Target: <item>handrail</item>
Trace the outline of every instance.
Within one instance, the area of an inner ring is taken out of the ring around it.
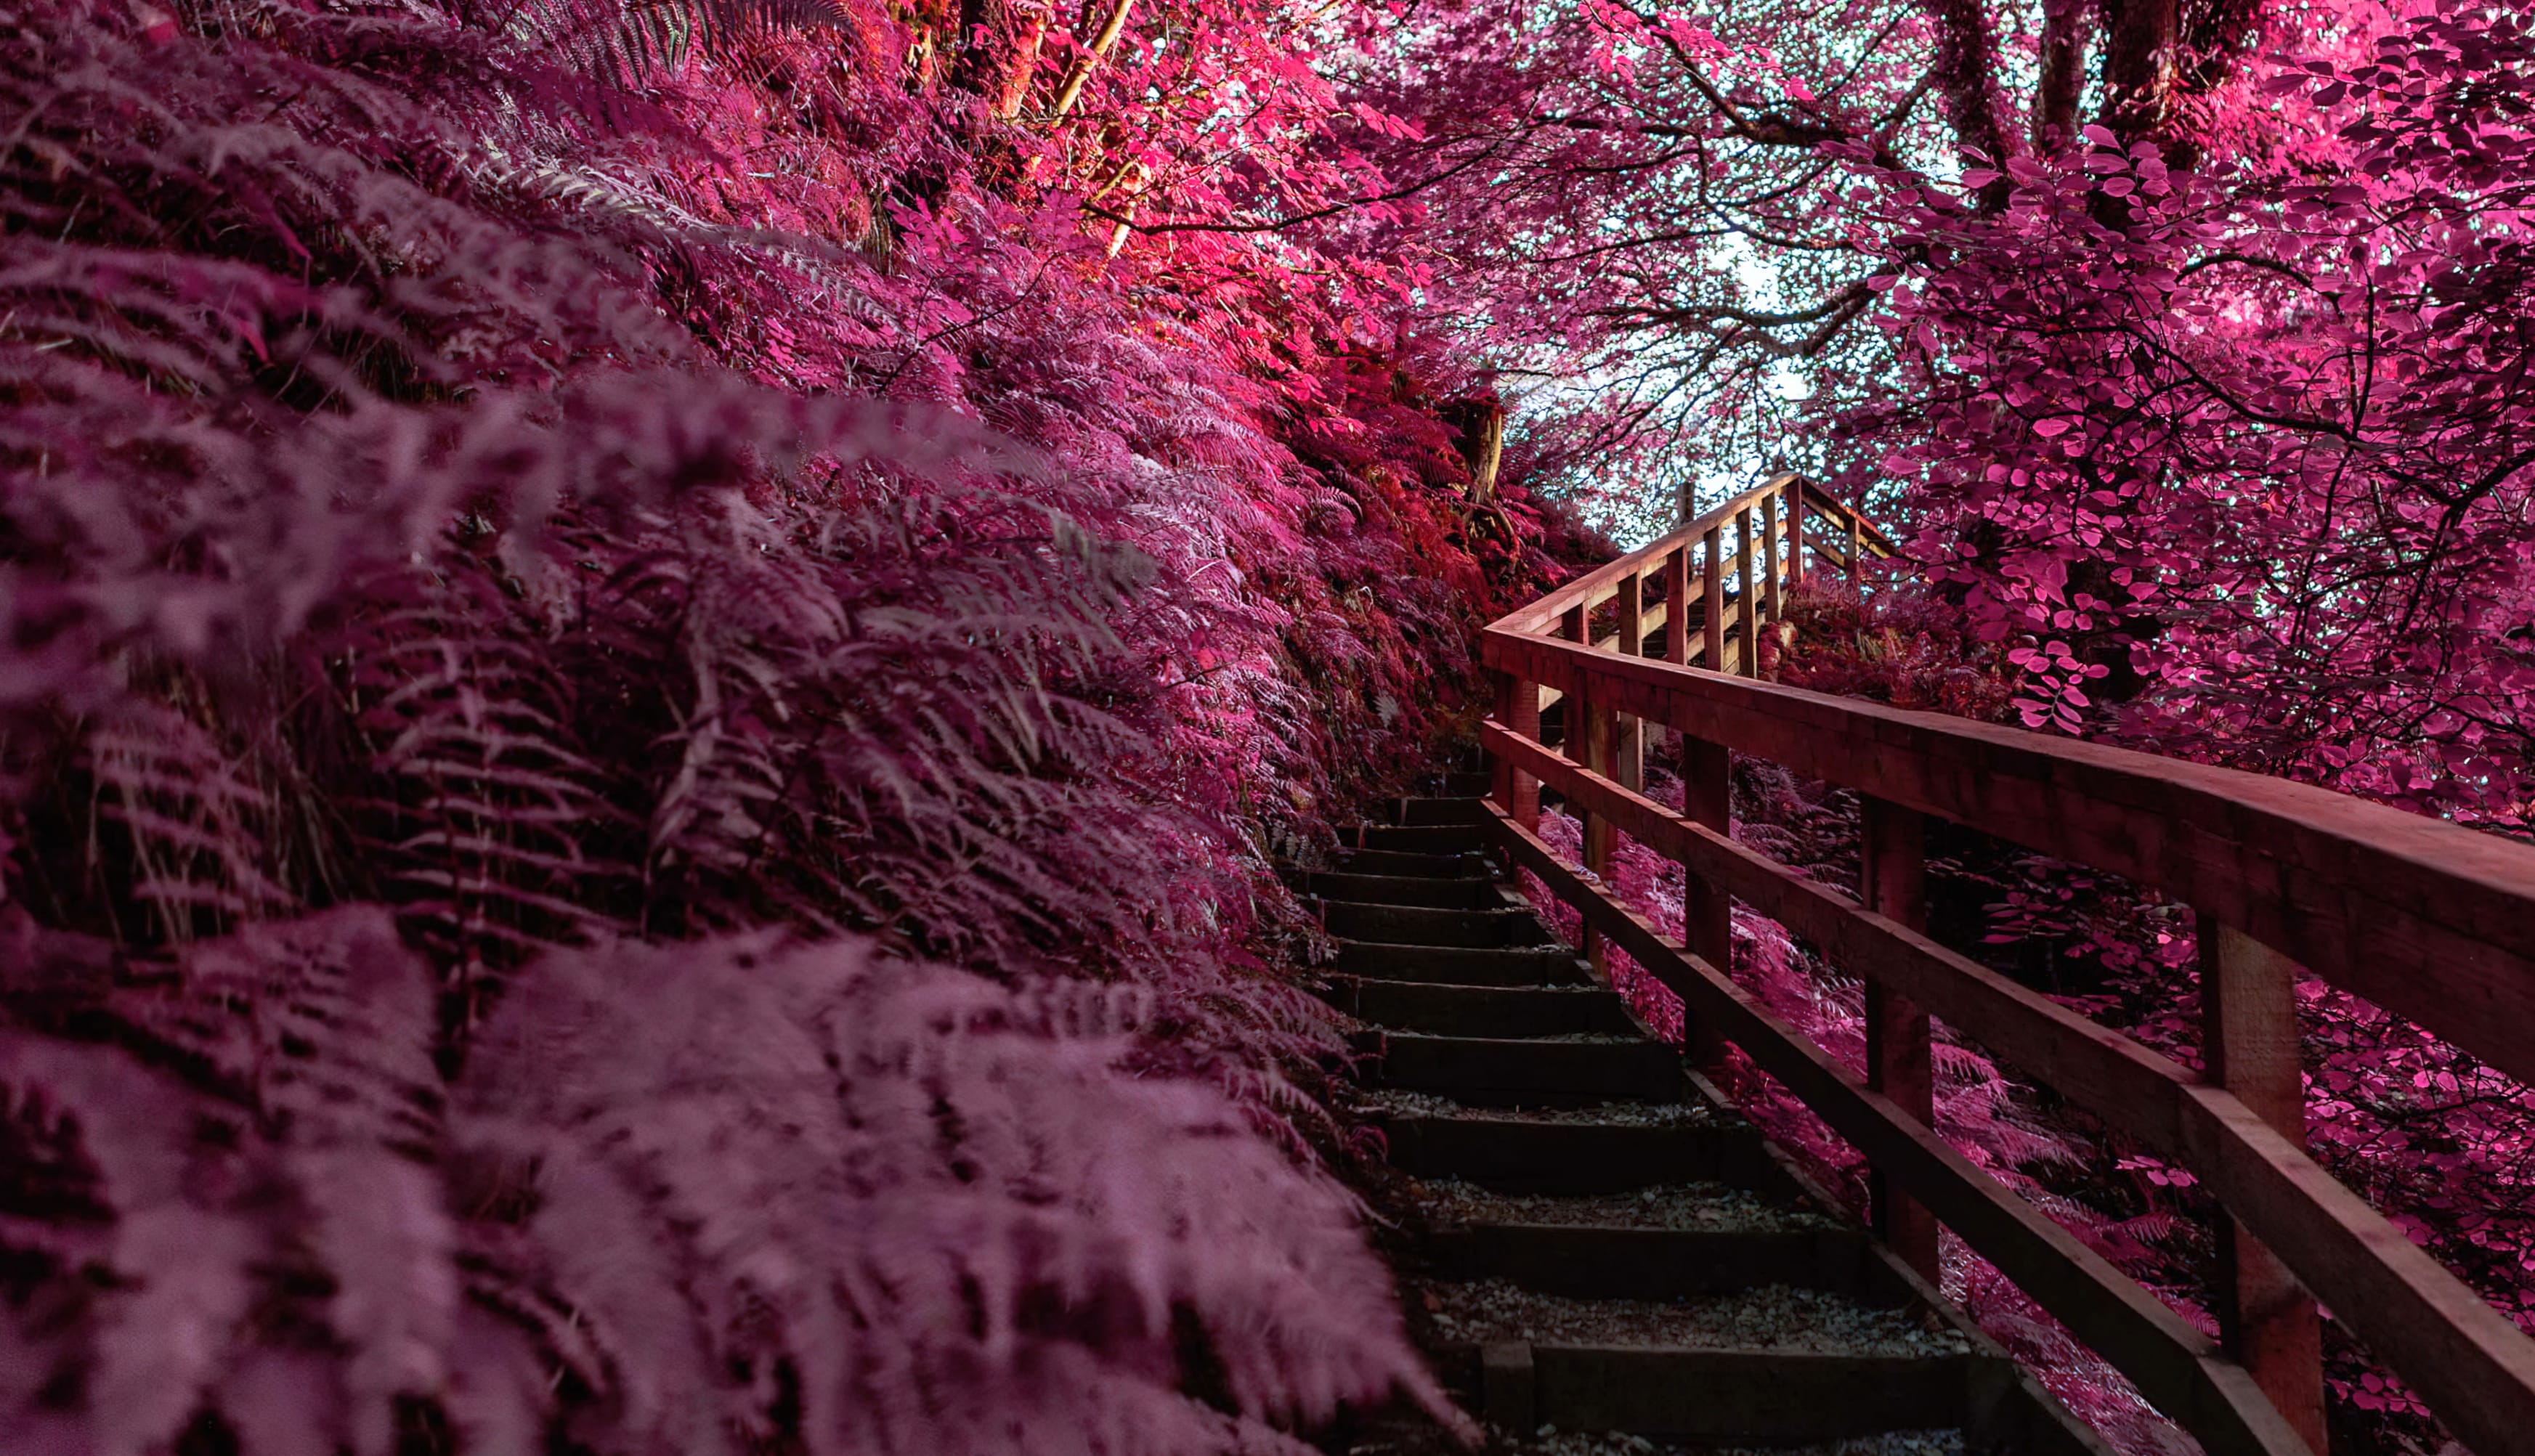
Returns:
[[[1497,712],[1482,732],[1495,767],[1493,827],[1510,855],[1582,914],[1596,962],[1615,943],[1685,999],[1699,1061],[1731,1040],[1869,1158],[1877,1227],[1900,1256],[1933,1275],[1940,1221],[2022,1287],[2217,1456],[2323,1450],[2318,1296],[2480,1456],[2535,1456],[2535,1342],[2307,1156],[2294,990],[2298,965],[2413,1020],[2513,1077],[2535,1081],[2535,849],[2302,784],[2086,743],[1821,695],[1688,665],[1693,655],[1754,671],[1746,635],[1739,662],[1721,648],[1725,574],[1744,576],[1737,635],[1776,604],[1775,516],[1786,506],[1788,580],[1802,578],[1806,512],[1850,530],[1852,555],[1894,549],[1856,511],[1783,475],[1486,628],[1483,656],[1499,678]],[[2204,1073],[2198,1075],[1923,936],[1922,818],[1932,815],[2156,887],[2195,906],[2201,929]],[[2197,1176],[2224,1207],[2217,1298],[2224,1340],[2212,1342],[1933,1134],[1929,1013]],[[1735,751],[1859,791],[1867,808],[1860,902],[1730,838],[1726,781]],[[1781,921],[1868,983],[1869,1068],[1864,1080],[1758,1004],[1727,976],[1732,899]],[[1687,913],[1678,938],[1628,910],[1606,887],[1614,837],[1624,832],[1688,868]],[[1679,813],[1642,797],[1636,755],[1645,721],[1680,731],[1688,808]],[[1535,835],[1541,786],[1557,789],[1585,821],[1583,874]],[[1647,578],[1660,579],[1666,620],[1662,655],[1644,655]],[[1542,742],[1538,711],[1553,692],[1566,701],[1563,753]],[[1588,641],[1592,609],[1616,597],[1613,651]],[[1708,652],[1690,651],[1684,607],[1696,601]],[[1725,525],[1749,542],[1760,511],[1759,552],[1723,553]]]
[[[1501,620],[1496,626],[1520,631],[1536,630],[1582,599],[1606,600],[1634,568],[1638,580],[1659,568],[1663,558],[1686,545],[1696,545],[1705,534],[1743,516],[1766,501],[1798,490],[1803,507],[1846,529],[1854,526],[1867,549],[1880,558],[1897,555],[1899,547],[1858,511],[1816,487],[1805,486],[1800,476],[1786,472],[1739,495],[1652,542],[1566,584]],[[1792,508],[1787,514],[1792,521],[1798,513]]]

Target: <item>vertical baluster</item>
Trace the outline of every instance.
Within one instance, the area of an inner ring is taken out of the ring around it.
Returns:
[[[1753,512],[1748,506],[1737,512],[1736,521],[1738,538],[1739,599],[1736,615],[1736,671],[1743,676],[1757,676],[1757,609],[1759,600],[1756,590]]]
[[[1612,727],[1614,750],[1612,776],[1625,787],[1638,791],[1643,788],[1643,720],[1635,714],[1614,713]],[[1643,576],[1633,572],[1621,584],[1618,602],[1618,652],[1631,656],[1643,655]]]
[[[2231,1092],[2265,1122],[2302,1149],[2307,1141],[2294,962],[2202,911],[2199,943],[2203,1021],[2203,1077]],[[2217,1228],[2217,1269],[2213,1282],[2223,1345],[2319,1456],[2326,1449],[2319,1321],[2315,1302],[2274,1254],[2232,1218],[2221,1214]]]
[[[1861,582],[1863,577],[1862,532],[1859,516],[1852,510],[1847,516],[1847,534],[1848,568],[1852,583]]]
[[[1723,628],[1723,578],[1725,568],[1722,556],[1722,533],[1719,527],[1711,526],[1704,534],[1705,569],[1701,580],[1702,604],[1704,619],[1702,635],[1702,666],[1707,670],[1721,673],[1729,670],[1725,655]]]
[[[1611,763],[1607,715],[1591,701],[1586,682],[1579,671],[1563,701],[1566,710],[1565,755],[1589,772],[1607,773]],[[1608,867],[1608,823],[1576,803],[1569,808],[1580,819],[1584,868],[1596,875],[1604,875]],[[1590,613],[1587,603],[1580,603],[1564,614],[1561,634],[1570,641],[1590,645]],[[1604,972],[1607,958],[1600,933],[1588,924],[1582,932],[1582,951],[1598,973]]]
[[[1930,1126],[1934,1123],[1930,1022],[1926,1012],[1871,978],[1866,983],[1867,1070],[1870,1087],[1891,1099],[1903,1113]],[[1911,928],[1925,927],[1925,869],[1923,821],[1918,812],[1870,797],[1865,799],[1861,877],[1866,907]],[[1879,1170],[1869,1176],[1874,1228],[1897,1256],[1933,1284],[1940,1279],[1938,1224],[1923,1206],[1892,1187]]]
[[[1578,726],[1584,707],[1586,695],[1579,681],[1561,698],[1562,724],[1561,752],[1572,760],[1580,764],[1585,760],[1581,746],[1583,740]],[[1584,641],[1589,618],[1585,608],[1580,604],[1567,609],[1562,615],[1559,636],[1567,641]]]
[[[1687,663],[1688,657],[1688,642],[1691,547],[1687,543],[1664,556],[1662,567],[1666,616],[1662,650],[1665,661],[1675,664]]]
[[[1787,579],[1790,586],[1799,584],[1805,579],[1806,570],[1804,552],[1805,537],[1804,515],[1804,483],[1801,477],[1790,478],[1785,488],[1787,529]]]
[[[1499,723],[1518,737],[1535,742],[1540,738],[1539,685],[1507,672],[1498,674],[1496,715]],[[1539,810],[1539,780],[1531,774],[1520,772],[1501,755],[1492,765],[1494,801],[1526,828],[1537,829]]]
[[[1779,498],[1773,493],[1762,501],[1762,519],[1760,570],[1766,622],[1773,628],[1783,619],[1779,579],[1778,531]]]
[[[1685,786],[1686,817],[1720,833],[1730,833],[1730,753],[1724,746],[1683,734],[1680,739],[1680,773]],[[1723,972],[1731,968],[1731,899],[1718,887],[1685,869],[1683,942],[1692,953]],[[1722,531],[1712,526],[1704,534],[1704,568],[1699,579],[1702,616],[1701,662],[1707,670],[1723,671],[1722,593]],[[1668,592],[1679,605],[1673,612],[1681,631],[1666,631],[1667,660],[1687,661],[1691,549],[1687,542],[1668,562]],[[1713,1076],[1725,1068],[1724,1042],[1693,1012],[1685,1010],[1686,1053],[1693,1065]]]
[[[1685,784],[1685,817],[1721,834],[1730,834],[1731,753],[1724,745],[1682,734],[1680,771]],[[1719,886],[1685,868],[1683,941],[1691,953],[1719,970],[1730,972],[1732,964],[1731,897]],[[1725,1041],[1693,1010],[1685,1007],[1686,1056],[1694,1066],[1713,1077],[1725,1071]]]

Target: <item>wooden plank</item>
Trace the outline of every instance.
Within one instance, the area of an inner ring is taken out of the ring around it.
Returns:
[[[1562,688],[1580,669],[1595,673],[1616,706],[1834,783],[1982,829],[2041,852],[2125,876],[2202,906],[2331,981],[2414,1020],[2520,1080],[2535,1081],[2535,848],[2286,780],[1680,668],[1649,659],[1585,658],[1559,644],[1491,630],[1483,639],[1487,661]]]
[[[1648,923],[1585,882],[1537,837],[1498,817],[1494,828],[1511,856],[1721,1029],[1759,1067],[1798,1096],[1838,1134],[1890,1174],[1976,1249],[2135,1384],[2146,1399],[2193,1433],[2213,1456],[2309,1456],[2302,1441],[2240,1366],[2224,1359],[2213,1342],[2056,1223],[2014,1197],[1933,1132],[1913,1122],[1890,1100],[1866,1088],[1827,1053],[1769,1011],[1713,966],[1691,956]]]
[[[1804,516],[1806,509],[1807,483],[1800,476],[1790,478],[1785,486],[1787,545],[1787,581],[1792,586],[1802,583],[1806,576]]]
[[[1725,656],[1722,544],[1722,533],[1719,527],[1710,525],[1703,534],[1704,564],[1701,579],[1703,611],[1702,645],[1703,664],[1707,669],[1722,674],[1730,669]]]
[[[1614,768],[1608,775],[1630,789],[1638,789],[1643,787],[1643,720],[1632,714],[1613,714],[1609,727]],[[1632,656],[1642,655],[1645,633],[1642,577],[1632,577],[1624,584],[1618,599],[1616,646],[1619,653]]]
[[[1695,541],[1764,497],[1776,494],[1792,476],[1782,474],[1731,499],[1711,511],[1647,545],[1574,579],[1500,620],[1495,626],[1524,632],[1546,632],[1577,602],[1597,603],[1610,595],[1617,581],[1633,573],[1644,573],[1650,562],[1675,546]]]
[[[1932,1128],[1935,1122],[1932,1034],[1928,1012],[1882,976],[1868,976],[1865,988],[1868,1087],[1891,1099],[1908,1117]],[[1926,911],[1924,830],[1917,812],[1869,798],[1865,803],[1861,871],[1868,908],[1899,924],[1923,930]],[[1875,1169],[1870,1176],[1870,1206],[1876,1231],[1908,1266],[1933,1284],[1942,1284],[1939,1229],[1927,1210]]]
[[[1853,538],[1862,540],[1878,557],[1890,557],[1900,554],[1900,546],[1860,511],[1826,492],[1818,484],[1806,483],[1803,488],[1806,506],[1826,521]]]
[[[1754,551],[1752,515],[1748,507],[1736,516],[1737,549],[1735,566],[1739,576],[1740,606],[1735,622],[1736,673],[1742,676],[1756,676],[1758,671],[1756,595],[1754,576]]]
[[[1598,703],[1580,681],[1575,685],[1566,713],[1566,757],[1586,771],[1608,776],[1607,708]],[[1580,832],[1586,865],[1601,873],[1607,869],[1609,856],[1608,825],[1589,813],[1580,815]],[[1580,938],[1579,949],[1597,979],[1608,982],[1608,957],[1599,934],[1588,926]],[[1584,642],[1589,636],[1590,605],[1579,603],[1569,608],[1562,619],[1562,633],[1571,642]]]
[[[1691,547],[1686,544],[1670,550],[1663,558],[1663,592],[1665,597],[1659,620],[1663,635],[1662,658],[1677,665],[1687,663],[1691,656],[1687,634]]]
[[[1762,615],[1773,628],[1783,620],[1783,605],[1780,588],[1780,560],[1779,496],[1767,496],[1761,502],[1760,568]]]
[[[1608,598],[1623,577],[1647,575],[1664,554],[1685,545],[1693,545],[1742,513],[1783,495],[1791,500],[1785,514],[1794,512],[1794,500],[1847,533],[1851,543],[1850,556],[1843,561],[1852,570],[1861,545],[1881,557],[1898,554],[1898,546],[1871,521],[1815,485],[1806,484],[1795,475],[1781,473],[1644,546],[1579,576],[1492,624],[1495,629],[1525,633],[1548,633],[1567,609],[1581,600],[1591,605]],[[1790,521],[1789,541],[1803,534],[1801,525]]]
[[[2305,1148],[2306,1128],[2294,962],[2204,915],[2199,926],[2204,1079],[2229,1091],[2293,1146]],[[2217,1264],[2212,1281],[2224,1349],[2244,1366],[2319,1456],[2327,1452],[2320,1324],[2315,1303],[2279,1258],[2232,1216],[2221,1216],[2217,1226]]]
[[[1569,1429],[1612,1429],[1657,1434],[1698,1443],[1758,1444],[1826,1442],[1898,1430],[1960,1426],[1964,1421],[1973,1356],[1869,1356],[1806,1351],[1542,1344],[1532,1347],[1538,1393],[1534,1419]]]
[[[1720,813],[1713,824],[1686,819],[1650,800],[1588,780],[1546,749],[1509,736],[1498,723],[1481,728],[1487,751],[1539,766],[1546,781],[1574,802],[1589,798],[1630,835],[1812,942],[1848,971],[1885,982],[2029,1074],[2052,1073],[2049,1084],[2163,1153],[2185,1157],[2178,1090],[2191,1078],[2169,1060],[1937,943],[1899,921],[1874,913],[1831,886],[1802,877],[1722,832]]]
[[[1537,827],[1539,813],[1539,780],[1535,775],[1517,768],[1510,758],[1501,754],[1491,756],[1494,802],[1526,827]],[[1496,714],[1498,722],[1509,725],[1523,740],[1538,741],[1541,700],[1538,685],[1502,672],[1497,675],[1498,696]]]
[[[2476,1456],[2528,1456],[2535,1451],[2535,1343],[2246,1107],[2221,1089],[2187,1085],[2180,1098],[2188,1166],[2210,1168],[2203,1180],[2210,1192],[2279,1254],[2374,1354],[2393,1367]]]
[[[1726,747],[1684,735],[1680,767],[1688,819],[1722,837],[1731,833],[1731,753]],[[1683,942],[1708,963],[1730,969],[1732,965],[1731,891],[1723,879],[1703,872],[1685,863]],[[1724,1038],[1698,1012],[1686,1010],[1685,1052],[1694,1066],[1712,1076],[1725,1068]],[[1661,853],[1663,846],[1649,843]]]
[[[1851,900],[1834,888],[1804,879],[1748,847],[1612,784],[1596,784],[1571,771],[1550,780],[1573,800],[1588,799],[1624,830],[1778,921],[1856,973],[1886,980],[1965,1035],[2197,1175],[2216,1197],[2281,1257],[2362,1341],[2399,1370],[2478,1454],[2535,1456],[2535,1344],[2225,1088],[2200,1084],[2168,1060]],[[1558,761],[1538,745],[1519,743],[1491,722],[1481,729],[1487,747],[1533,761]]]

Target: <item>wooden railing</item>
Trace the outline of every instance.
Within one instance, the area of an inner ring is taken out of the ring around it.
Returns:
[[[1511,857],[1581,913],[1593,952],[1614,944],[1683,997],[1692,1020],[1691,1057],[1709,1063],[1728,1040],[1869,1160],[1874,1224],[1900,1256],[1933,1278],[1940,1224],[2006,1274],[2217,1456],[2324,1450],[2319,1300],[2481,1456],[2535,1456],[2535,1343],[2307,1156],[2294,984],[2298,965],[2416,1022],[2513,1078],[2535,1081],[2535,848],[2288,781],[1781,687],[1693,664],[1750,668],[1757,626],[1774,619],[1780,580],[1802,575],[1806,550],[1846,563],[1889,545],[1850,509],[1783,476],[1489,627],[1483,650],[1501,685],[1484,740],[1494,765],[1493,827]],[[1924,936],[1922,824],[1930,815],[2143,883],[2194,907],[2199,929],[2204,1071],[2198,1074]],[[2224,1208],[2214,1288],[2222,1338],[2213,1340],[1932,1132],[1929,1015],[2198,1178]],[[1757,756],[1856,791],[1865,805],[1860,902],[1729,837],[1730,754]],[[1762,1005],[1728,976],[1732,901],[1775,919],[1867,984],[1868,1056],[1863,1077]],[[1619,832],[1688,868],[1685,925],[1659,928],[1615,899],[1605,881]],[[1638,793],[1642,724],[1680,732],[1686,813]],[[1536,835],[1543,784],[1584,820],[1584,866],[1570,865]],[[1801,523],[1810,515],[1846,530],[1846,553],[1824,552]],[[1541,709],[1561,700],[1563,751],[1543,743]]]

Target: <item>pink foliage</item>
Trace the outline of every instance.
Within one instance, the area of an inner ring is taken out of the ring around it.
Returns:
[[[1344,1402],[1439,1398],[1409,1349],[1350,1200],[1313,1158],[1332,1129],[1297,1074],[1336,1044],[1325,1011],[1255,953],[1304,937],[1265,852],[1428,754],[1470,683],[1469,631],[1591,545],[1524,495],[1519,451],[1484,506],[1442,408],[1483,387],[1402,339],[1363,341],[1364,270],[1331,292],[1289,287],[1290,254],[1236,233],[1116,251],[1082,224],[1108,172],[1129,212],[1317,196],[1361,169],[1298,150],[1337,104],[1270,31],[1238,15],[1130,85],[1074,41],[1051,40],[1020,79],[1032,128],[940,13],[854,4],[134,5],[27,0],[0,10],[0,97],[24,124],[0,165],[0,1441],[13,1450],[996,1451],[1284,1450]],[[1161,163],[1151,130],[1184,117],[1263,169],[1196,177]],[[1268,148],[1201,100],[1251,64]],[[1069,117],[1043,99],[1075,69],[1089,78]],[[1021,22],[984,6],[974,40]]]

